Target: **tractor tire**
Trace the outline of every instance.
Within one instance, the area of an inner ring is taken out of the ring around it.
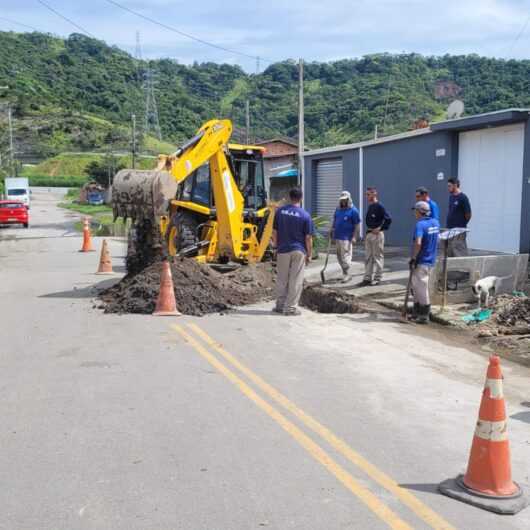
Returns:
[[[195,216],[186,211],[178,211],[173,217],[170,222],[167,232],[167,245],[169,255],[173,256],[177,254],[182,250],[198,243],[197,230],[199,224]]]

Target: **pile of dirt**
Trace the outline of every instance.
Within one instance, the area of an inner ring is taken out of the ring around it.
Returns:
[[[497,297],[495,307],[495,319],[498,325],[512,327],[526,327],[530,331],[530,298],[526,297],[517,297],[505,295]]]
[[[197,316],[226,310],[233,306],[255,303],[271,297],[275,280],[274,270],[270,263],[242,266],[233,271],[224,273],[217,272],[207,265],[200,264],[193,259],[183,258],[171,261],[171,267],[175,294],[178,310],[184,314]],[[118,283],[100,294],[105,312],[112,313],[132,313],[151,314],[154,310],[159,291],[161,263],[154,263],[136,274],[129,274]]]
[[[326,288],[315,286],[308,286],[303,291],[300,302],[301,305],[313,311],[324,313],[335,313],[340,314],[364,312],[360,305],[358,300],[355,296],[344,293],[340,293]]]

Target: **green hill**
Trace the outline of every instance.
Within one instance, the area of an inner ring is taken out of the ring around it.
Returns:
[[[170,59],[136,62],[128,53],[77,33],[64,40],[48,34],[0,32],[0,86],[8,85],[10,90],[0,93],[0,105],[9,101],[14,109],[16,145],[22,156],[40,158],[53,156],[65,151],[128,150],[130,141],[130,114],[143,115],[143,97],[141,80],[148,68],[153,72],[163,138],[169,142],[159,146],[154,138],[145,138],[141,149],[154,153],[168,149],[193,134],[205,120],[215,117],[231,117],[236,126],[243,127],[245,100],[250,99],[252,134],[261,138],[280,135],[297,136],[297,66],[292,60],[273,64],[260,74],[247,74],[237,66],[209,63],[182,65]],[[448,101],[457,96],[465,101],[467,113],[479,113],[512,106],[530,106],[530,61],[499,60],[472,55],[462,56],[424,57],[416,54],[391,55],[379,54],[356,59],[348,59],[327,63],[313,62],[306,64],[306,131],[308,144],[319,146],[362,139],[372,136],[376,124],[383,135],[409,129],[414,121],[422,116],[430,120],[442,117]],[[5,121],[0,121],[0,155],[6,151]]]

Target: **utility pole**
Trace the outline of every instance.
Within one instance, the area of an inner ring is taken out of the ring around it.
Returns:
[[[132,168],[135,169],[136,165],[136,115],[132,113],[132,140],[131,144],[132,152]]]
[[[304,167],[303,169],[304,161],[303,157],[304,151],[304,82],[303,63],[303,59],[299,58],[299,107],[298,140],[298,183],[303,192],[305,187],[304,174]]]
[[[376,123],[374,131],[374,140],[377,140],[378,138],[378,126]]]
[[[259,74],[260,72],[260,58],[258,55],[256,58],[256,74]]]
[[[250,144],[250,104],[248,99],[247,98],[245,106],[246,118],[246,141],[247,145]]]
[[[9,138],[9,142],[10,146],[9,150],[10,154],[10,164],[11,170],[13,174],[12,176],[17,176],[17,169],[15,164],[14,149],[13,133],[12,116],[12,111],[11,106],[8,106],[8,118]]]

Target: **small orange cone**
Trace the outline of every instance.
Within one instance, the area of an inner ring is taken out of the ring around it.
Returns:
[[[99,266],[96,274],[111,274],[113,273],[111,257],[106,239],[104,239],[102,243],[101,253],[100,258]]]
[[[464,476],[458,476],[456,480],[443,482],[439,488],[441,492],[449,496],[496,513],[509,514],[517,513],[528,504],[519,485],[512,481],[510,451],[507,430],[506,410],[503,392],[503,377],[498,356],[491,356],[489,364],[479,412],[479,416],[474,435],[467,470]]]
[[[92,245],[91,233],[90,232],[89,222],[87,217],[86,216],[84,220],[83,235],[83,242],[82,247],[79,252],[90,252],[94,251],[94,249]]]
[[[160,287],[159,295],[157,301],[155,310],[153,314],[155,316],[178,316],[182,314],[177,310],[171,271],[169,261],[165,260],[162,264]]]

